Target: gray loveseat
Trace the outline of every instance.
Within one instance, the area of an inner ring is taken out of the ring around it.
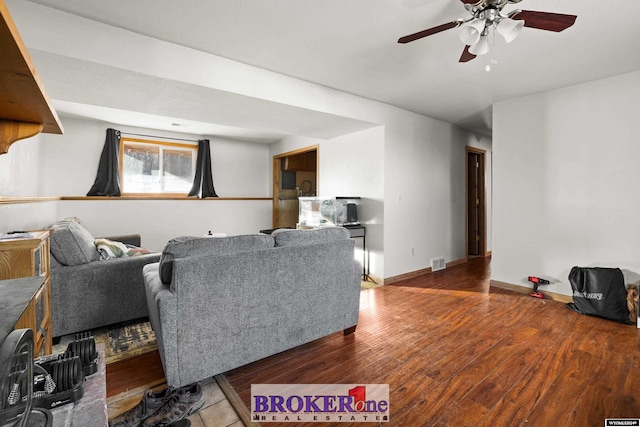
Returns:
[[[91,234],[77,218],[68,218],[53,225],[51,239],[51,267],[50,271],[52,328],[54,337],[71,334],[134,319],[148,316],[142,271],[144,265],[159,261],[160,253],[106,259],[102,259]],[[140,247],[140,235],[132,235],[107,237],[109,240],[118,241]]]
[[[165,248],[160,263],[146,265],[143,270],[150,318],[156,337],[168,385],[178,387],[219,374],[339,331],[354,332],[358,321],[360,290],[359,265],[354,258],[354,242],[345,228],[337,227],[314,230],[275,230],[272,235],[259,234],[216,238],[181,237],[171,240]]]

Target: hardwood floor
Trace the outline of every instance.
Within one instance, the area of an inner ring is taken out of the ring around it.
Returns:
[[[159,354],[157,350],[107,365],[106,369],[107,397],[112,397],[124,392],[140,387],[151,388],[165,383],[166,382]]]
[[[271,383],[383,383],[390,385],[391,426],[599,426],[608,417],[640,418],[640,330],[635,327],[574,313],[559,302],[532,298],[527,295],[489,287],[490,264],[488,259],[478,258],[449,269],[362,292],[359,324],[356,333],[346,336],[338,333],[227,373],[227,378],[244,403],[250,408],[250,384]],[[317,427],[323,424],[308,424]]]

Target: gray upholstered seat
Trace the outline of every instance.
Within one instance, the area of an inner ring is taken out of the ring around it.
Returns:
[[[143,265],[159,261],[160,253],[109,259],[102,259],[94,243],[94,238],[78,218],[69,218],[52,225],[51,248],[51,294],[52,328],[54,337],[75,333],[129,320],[148,316],[142,271]],[[140,236],[136,234],[108,238],[140,247]]]
[[[168,385],[177,387],[213,376],[339,331],[353,332],[358,321],[360,290],[359,265],[354,258],[354,242],[343,227],[317,230],[277,230],[271,235],[234,236],[220,239],[184,237],[172,240],[165,248],[161,261],[144,267],[144,275],[150,319],[155,332]]]

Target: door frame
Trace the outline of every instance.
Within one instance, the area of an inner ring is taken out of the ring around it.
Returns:
[[[469,258],[469,182],[469,153],[478,154],[480,158],[479,195],[479,202],[481,219],[479,228],[480,234],[480,256],[487,256],[487,242],[486,197],[486,181],[485,177],[486,169],[486,151],[475,147],[466,146],[465,149],[465,258]]]
[[[279,197],[279,193],[281,186],[282,172],[282,160],[286,157],[314,151],[316,152],[316,194],[319,194],[319,181],[318,177],[319,171],[319,145],[314,145],[279,154],[273,156],[273,188],[272,192],[273,196],[272,203],[272,227],[276,229],[277,225],[276,223],[279,212],[279,207],[278,203]]]

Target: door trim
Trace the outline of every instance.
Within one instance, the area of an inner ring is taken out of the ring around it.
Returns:
[[[480,155],[480,167],[481,171],[480,178],[479,192],[481,220],[480,223],[480,256],[487,256],[487,232],[486,209],[486,185],[485,181],[486,165],[486,151],[475,147],[466,146],[465,149],[465,257],[469,259],[469,205],[468,201],[469,193],[469,178],[468,174],[469,168],[469,154],[474,153]]]
[[[272,192],[273,196],[272,201],[272,227],[276,229],[277,225],[276,223],[279,212],[279,207],[278,203],[279,197],[279,191],[281,187],[281,179],[282,159],[289,156],[301,154],[314,151],[316,152],[316,194],[319,194],[319,181],[318,177],[319,171],[319,145],[314,145],[279,154],[273,156],[273,187]]]

